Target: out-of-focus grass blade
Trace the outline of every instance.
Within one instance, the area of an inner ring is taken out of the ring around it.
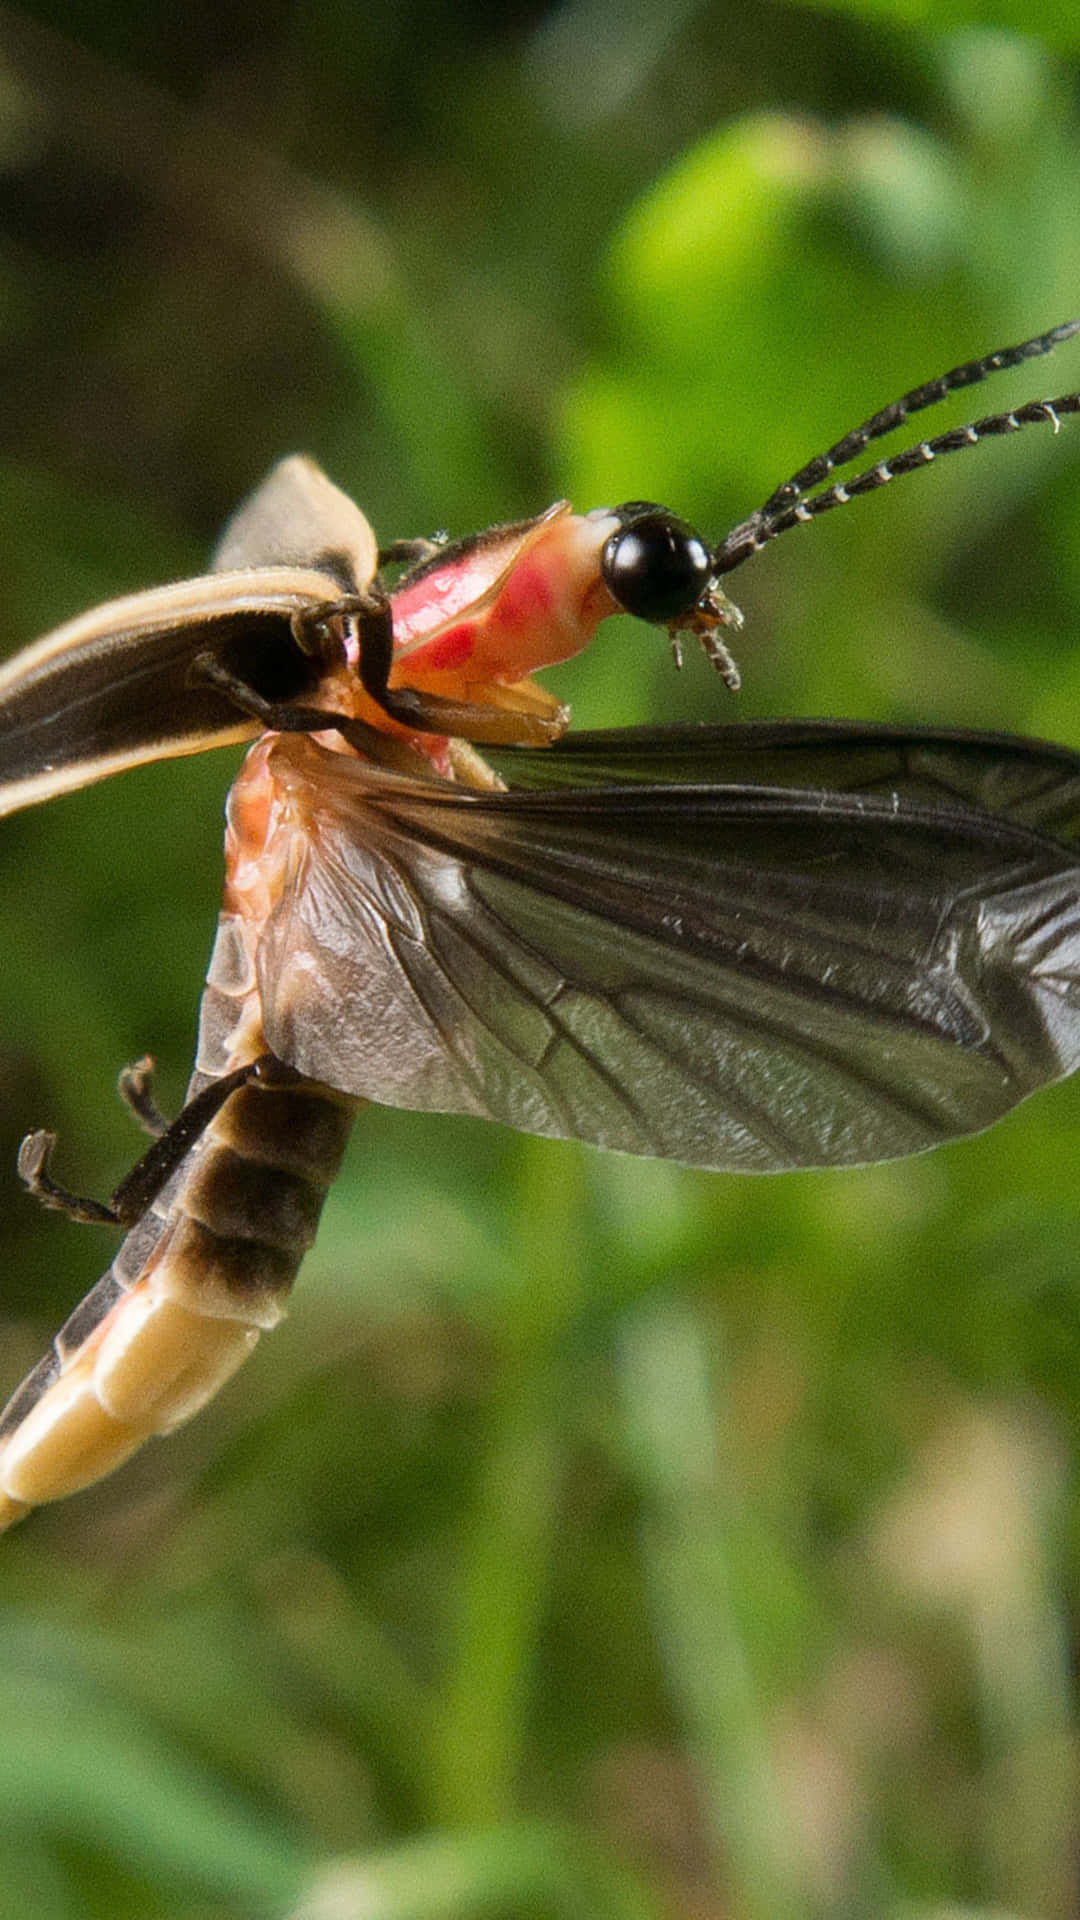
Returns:
[[[808,1911],[797,1855],[768,1747],[764,1688],[744,1626],[747,1596],[740,1591],[737,1506],[718,1458],[725,1428],[709,1341],[694,1309],[669,1298],[642,1307],[627,1321],[620,1360],[625,1441],[645,1502],[643,1546],[657,1634],[702,1798],[705,1823],[736,1892],[735,1911],[764,1920],[797,1920]]]
[[[15,1835],[52,1828],[140,1873],[183,1881],[218,1898],[235,1899],[243,1910],[285,1901],[294,1890],[307,1860],[300,1842],[249,1807],[219,1779],[201,1771],[82,1668],[71,1650],[45,1641],[33,1626],[8,1616],[2,1629],[6,1657],[0,1675],[0,1825]]]
[[[506,1920],[510,1915],[532,1920],[663,1920],[668,1911],[633,1873],[600,1851],[582,1835],[561,1827],[536,1824],[506,1824],[478,1832],[433,1835],[351,1862],[342,1862],[320,1874],[289,1916],[289,1920],[420,1920]]]

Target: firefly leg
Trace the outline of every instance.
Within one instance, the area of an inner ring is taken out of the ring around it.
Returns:
[[[189,682],[211,687],[225,695],[242,711],[260,722],[267,730],[308,733],[334,729],[345,732],[346,728],[362,730],[366,734],[376,731],[333,710],[287,702],[279,703],[267,700],[248,683],[229,669],[211,653],[202,653],[195,657],[188,671]]]
[[[56,1136],[45,1130],[39,1130],[26,1137],[18,1152],[18,1172],[25,1186],[45,1206],[64,1212],[70,1218],[90,1224],[119,1224],[115,1202],[108,1205],[72,1193],[54,1181],[48,1170]],[[155,1104],[150,1091],[153,1066],[151,1056],[145,1056],[120,1072],[117,1090],[142,1127],[156,1140],[163,1139],[170,1125]]]
[[[384,595],[374,593],[344,596],[341,600],[313,607],[294,617],[293,626],[301,645],[309,635],[308,650],[316,651],[321,637],[334,622],[351,622],[358,640],[358,673],[365,692],[395,721],[411,730],[464,738],[482,745],[547,745],[565,730],[566,714],[544,715],[502,707],[456,700],[406,687],[391,688],[388,683],[393,660],[392,605]]]
[[[109,1205],[74,1194],[54,1181],[48,1169],[57,1136],[45,1130],[38,1130],[23,1140],[18,1157],[18,1172],[25,1186],[44,1206],[63,1212],[70,1218],[87,1224],[119,1224],[115,1204]],[[153,1060],[148,1054],[121,1071],[117,1085],[120,1096],[145,1131],[158,1141],[168,1132],[169,1123],[154,1101],[151,1092]]]
[[[117,1089],[120,1096],[144,1131],[156,1140],[168,1131],[169,1122],[158,1107],[151,1091],[154,1063],[151,1056],[145,1055],[138,1061],[123,1069],[118,1077]]]
[[[390,565],[403,565],[409,568],[420,566],[438,555],[446,543],[445,537],[428,539],[420,538],[394,541],[388,547],[380,548],[377,556],[379,568]]]
[[[268,701],[209,652],[196,657],[189,670],[189,681],[213,687],[268,730],[289,733],[311,733],[334,730],[361,753],[382,764],[408,774],[430,777],[430,764],[403,742],[364,722],[331,710],[289,703],[276,703]]]
[[[45,1130],[38,1130],[25,1137],[20,1146],[17,1158],[18,1175],[27,1191],[49,1209],[62,1212],[70,1219],[87,1224],[118,1224],[118,1217],[110,1206],[75,1194],[54,1182],[48,1171],[48,1165],[58,1136]]]
[[[166,1128],[119,1184],[107,1204],[73,1194],[52,1179],[49,1164],[57,1136],[45,1130],[34,1131],[25,1138],[18,1152],[17,1169],[24,1186],[41,1204],[78,1222],[130,1227],[139,1220],[200,1136],[234,1091],[256,1079],[271,1084],[289,1084],[300,1077],[295,1070],[267,1054],[208,1085],[185,1106],[175,1121]]]

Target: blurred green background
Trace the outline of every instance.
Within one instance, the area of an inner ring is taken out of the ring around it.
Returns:
[[[737,1181],[515,1137],[477,1123],[368,1112],[284,1326],[196,1424],[90,1492],[37,1515],[0,1545],[0,1912],[44,1920],[296,1915],[306,1920],[1064,1920],[1077,1912],[1078,1713],[1071,1654],[1078,1594],[1080,1087],[1061,1086],[982,1138],[909,1163],[851,1174]],[[0,17],[0,598],[6,649],[112,594],[199,570],[217,525],[278,453],[305,447],[365,506],[384,540],[532,513],[563,493],[581,507],[645,495],[720,533],[803,459],[905,387],[1080,309],[1080,22],[1072,6],[871,0],[856,6],[577,0],[494,9],[439,0],[264,7],[62,0]],[[1071,423],[977,451],[779,543],[732,582],[747,617],[738,708],[699,658],[676,677],[662,635],[613,622],[583,659],[548,677],[582,722],[830,714],[1013,728],[1079,744],[1080,430]],[[2,823],[0,1068],[3,1391],[9,1390],[111,1255],[110,1237],[42,1214],[17,1190],[12,1160],[28,1125],[61,1130],[61,1178],[106,1193],[140,1148],[111,1087],[120,1064],[152,1049],[165,1100],[181,1099],[220,886],[221,807],[237,754],[159,766]],[[1078,348],[946,407],[935,423],[1080,385]]]

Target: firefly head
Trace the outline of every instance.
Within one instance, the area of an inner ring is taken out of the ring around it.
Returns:
[[[1080,414],[1080,394],[1074,392],[1049,400],[1035,400],[947,431],[888,458],[842,483],[822,485],[836,470],[852,463],[870,443],[895,429],[911,415],[937,404],[952,392],[975,385],[992,374],[1045,354],[1080,331],[1076,318],[1035,337],[964,364],[903,394],[808,462],[772,492],[764,504],[712,546],[668,510],[648,502],[631,502],[613,510],[618,529],[605,540],[601,555],[601,577],[617,604],[630,613],[668,629],[677,663],[681,633],[694,634],[732,689],[738,687],[738,671],[718,629],[742,627],[742,615],[720,590],[719,581],[780,534],[927,465],[939,457],[1034,423],[1049,423],[1056,431],[1064,414]]]
[[[732,692],[739,688],[739,670],[719,631],[721,627],[741,628],[742,614],[719,588],[714,556],[706,542],[693,528],[663,507],[650,502],[630,502],[612,510],[619,527],[605,541],[600,558],[601,575],[609,592],[624,611],[668,630],[676,665],[682,665],[680,635],[693,634]]]
[[[601,554],[601,571],[606,586],[620,606],[629,613],[657,625],[679,624],[691,613],[707,588],[713,569],[707,544],[691,527],[664,508],[649,502],[631,502],[614,509],[620,528],[607,539]]]

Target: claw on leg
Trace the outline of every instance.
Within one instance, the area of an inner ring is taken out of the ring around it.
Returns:
[[[20,1146],[17,1158],[18,1175],[28,1192],[46,1208],[60,1212],[72,1220],[83,1223],[118,1225],[120,1220],[114,1209],[92,1199],[76,1195],[53,1180],[48,1169],[58,1136],[46,1130],[36,1130],[25,1137]]]
[[[444,533],[428,539],[422,538],[398,540],[378,550],[378,564],[380,568],[390,565],[399,565],[410,569],[425,564],[437,556],[447,544],[448,536]]]
[[[159,1138],[168,1130],[169,1122],[157,1105],[152,1092],[154,1065],[153,1057],[145,1054],[137,1061],[124,1068],[118,1076],[117,1089],[120,1097],[128,1107],[144,1131],[152,1138]]]

